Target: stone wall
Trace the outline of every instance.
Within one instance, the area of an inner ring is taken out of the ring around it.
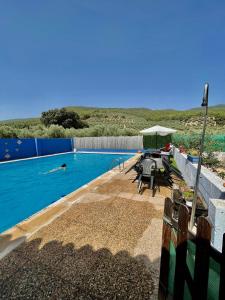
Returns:
[[[223,235],[225,231],[225,201],[220,199],[210,199],[209,206],[209,218],[212,225],[212,234],[211,241],[213,245],[217,250],[222,251],[222,247]]]

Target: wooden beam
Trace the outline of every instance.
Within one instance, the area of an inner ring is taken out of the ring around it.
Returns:
[[[170,251],[171,230],[171,226],[170,224],[172,216],[172,212],[173,204],[170,198],[166,198],[165,200],[164,213],[164,217],[162,238],[161,259],[160,268],[159,289],[158,299],[162,300],[167,298],[168,290],[168,279],[169,271]]]
[[[185,205],[181,204],[179,208],[178,219],[178,228],[177,237],[176,258],[175,276],[174,283],[174,299],[178,300],[183,299],[184,292],[185,278],[186,263],[187,247],[188,226],[189,218],[189,211],[187,207]]]

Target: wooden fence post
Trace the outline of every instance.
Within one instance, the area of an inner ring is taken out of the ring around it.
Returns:
[[[171,229],[171,221],[172,217],[173,203],[171,199],[169,198],[165,198],[164,213],[163,226],[162,241],[161,256],[160,271],[159,286],[159,290],[158,299],[167,299],[168,287],[169,264],[170,256],[170,249]]]
[[[225,298],[225,233],[223,234],[223,238],[222,255],[220,268],[220,283],[219,294],[219,298],[220,300],[224,300]]]
[[[207,219],[204,217],[199,217],[198,220],[197,224],[196,247],[195,261],[194,282],[194,299],[207,299],[208,284],[209,266],[210,249],[211,231],[211,226]]]
[[[187,207],[185,205],[181,204],[179,209],[178,218],[178,226],[177,237],[176,258],[176,266],[175,270],[174,287],[174,299],[180,300],[183,299],[184,291],[185,278],[186,266],[187,244],[188,229],[189,215],[189,211]]]

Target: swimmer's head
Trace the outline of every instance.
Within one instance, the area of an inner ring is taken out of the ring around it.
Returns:
[[[67,166],[65,163],[61,165],[62,168],[66,168]]]

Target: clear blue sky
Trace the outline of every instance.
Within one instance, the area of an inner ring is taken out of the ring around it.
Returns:
[[[9,0],[0,0],[0,119],[38,116],[43,110],[70,105],[78,105],[108,107],[130,107],[173,108],[182,109],[198,106],[201,101],[204,81],[210,82],[210,104],[225,103],[225,0],[178,0],[174,1],[150,0]]]

